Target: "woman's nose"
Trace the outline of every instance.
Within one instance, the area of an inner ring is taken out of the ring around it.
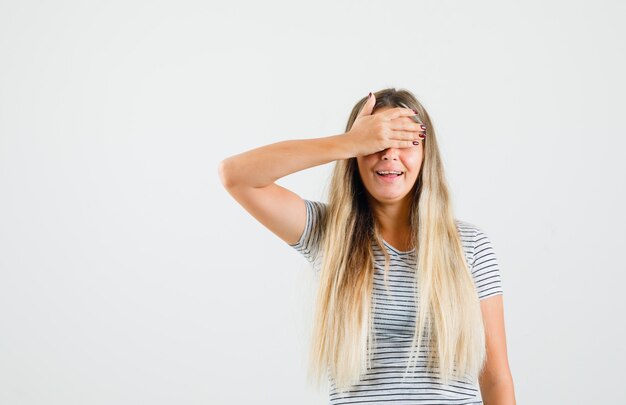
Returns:
[[[398,153],[398,148],[388,148],[382,151],[382,158],[387,160],[390,159],[397,159]]]

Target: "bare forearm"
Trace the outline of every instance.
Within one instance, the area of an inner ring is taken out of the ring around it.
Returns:
[[[238,185],[244,185],[252,187],[264,187],[287,175],[309,168],[328,163],[332,161],[353,157],[352,147],[345,134],[342,134],[319,138],[288,140],[271,144],[250,150],[227,158],[222,161],[219,168],[221,178],[225,186]]]
[[[484,405],[515,405],[514,385],[512,379],[504,379],[495,383],[480,385],[481,393]]]

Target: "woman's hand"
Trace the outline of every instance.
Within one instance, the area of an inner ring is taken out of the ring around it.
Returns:
[[[375,97],[373,93],[366,102],[359,113],[349,132],[344,135],[349,138],[354,148],[353,151],[356,156],[367,155],[381,151],[391,147],[398,148],[405,148],[417,146],[412,142],[420,140],[420,132],[424,131],[421,125],[409,120],[402,118],[417,115],[412,109],[398,107],[389,109],[379,113],[372,115],[373,106],[375,105]]]

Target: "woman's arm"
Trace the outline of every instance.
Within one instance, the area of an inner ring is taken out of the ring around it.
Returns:
[[[496,295],[480,301],[485,329],[487,352],[487,360],[484,368],[479,378],[479,382],[484,405],[515,405],[514,386],[508,362],[504,321],[504,315],[502,295]]]
[[[264,187],[273,183],[280,178],[299,171],[341,159],[347,159],[354,156],[349,138],[343,134],[319,138],[290,140],[279,142],[264,146],[236,155],[227,158],[221,162],[218,169],[220,178],[225,188],[236,187],[253,187],[257,188]]]
[[[218,172],[221,182],[232,197],[254,217],[271,231],[289,244],[296,244],[305,227],[306,215],[306,207],[302,198],[288,189],[275,184],[275,181],[289,174],[333,161],[371,153],[390,147],[413,147],[412,142],[422,128],[407,117],[416,115],[411,109],[395,108],[377,114],[371,115],[375,100],[373,95],[363,107],[348,133],[320,138],[287,140],[260,147],[240,154],[229,157],[220,162]]]
[[[221,181],[226,190],[241,206],[270,231],[289,244],[294,244],[300,239],[306,223],[306,207],[302,198],[295,193],[275,183],[276,180],[289,174],[336,160],[352,157],[352,144],[350,138],[342,134],[319,138],[282,141],[261,147],[227,158],[220,163],[218,170]]]

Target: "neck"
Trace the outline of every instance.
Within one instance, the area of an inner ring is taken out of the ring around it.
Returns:
[[[410,215],[411,203],[410,198],[405,198],[399,201],[389,203],[381,202],[370,197],[370,202],[375,220],[384,239],[390,243],[395,242],[400,245],[408,245],[410,239],[411,231]]]

